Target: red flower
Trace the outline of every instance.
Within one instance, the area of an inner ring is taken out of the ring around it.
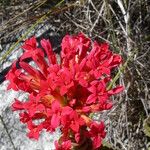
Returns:
[[[102,142],[102,139],[105,138],[106,132],[104,131],[105,127],[104,123],[102,122],[99,124],[95,122],[92,122],[90,126],[90,129],[89,134],[92,139],[93,143],[93,149],[96,149],[100,147]]]
[[[28,129],[31,131],[26,135],[30,138],[32,138],[38,140],[39,136],[39,134],[43,128],[42,124],[36,125],[31,121],[28,121],[27,123]]]
[[[49,132],[53,132],[59,126],[62,133],[59,142],[55,142],[56,150],[70,150],[72,147],[71,143],[82,144],[82,137],[86,135],[86,139],[91,139],[93,142],[93,149],[100,148],[102,139],[105,137],[104,125],[102,122],[99,124],[93,121],[89,116],[92,113],[109,109],[113,106],[110,100],[111,96],[120,92],[124,89],[120,86],[113,89],[107,90],[107,86],[111,79],[111,71],[121,63],[121,56],[117,54],[113,54],[107,43],[100,44],[96,42],[92,44],[91,40],[81,33],[76,36],[71,36],[67,35],[63,38],[61,46],[63,47],[60,56],[60,62],[57,61],[56,56],[49,41],[44,39],[40,41],[42,48],[40,48],[37,43],[35,37],[25,41],[22,47],[24,52],[19,61],[13,63],[12,68],[9,72],[6,77],[10,82],[7,89],[21,90],[28,93],[29,97],[26,101],[22,102],[16,99],[12,106],[13,110],[21,110],[20,117],[20,121],[26,124],[29,130],[28,137],[38,139],[40,132],[44,129]],[[24,61],[29,58],[34,62],[34,66]],[[20,68],[16,68],[18,62]],[[36,120],[40,123],[35,124]]]
[[[69,140],[67,141],[65,141],[61,143],[61,146],[56,140],[55,143],[56,150],[71,150],[71,141]]]
[[[51,111],[52,115],[51,122],[51,127],[55,129],[56,128],[60,125],[61,114],[61,110],[60,103],[59,102],[55,100],[55,101],[52,102],[52,107],[51,105],[52,113]]]

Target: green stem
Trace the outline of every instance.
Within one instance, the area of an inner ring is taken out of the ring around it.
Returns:
[[[115,83],[118,79],[119,78],[121,73],[124,71],[127,66],[128,62],[131,60],[133,55],[130,55],[127,59],[125,63],[120,67],[118,72],[109,85],[108,84],[107,90],[110,90]]]

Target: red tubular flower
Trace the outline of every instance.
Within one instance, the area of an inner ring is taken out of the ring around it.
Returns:
[[[55,143],[56,150],[70,150],[71,148],[71,141],[69,140],[68,141],[64,141],[62,144],[61,142],[61,146],[56,140]]]
[[[28,100],[22,102],[16,99],[12,106],[13,110],[21,110],[20,117],[20,121],[26,124],[29,130],[28,137],[38,139],[40,133],[44,128],[47,131],[53,132],[59,126],[62,134],[59,140],[55,142],[56,150],[69,150],[73,147],[72,142],[79,146],[82,142],[83,138],[92,141],[93,145],[93,149],[99,148],[105,135],[105,127],[103,121],[99,124],[95,122],[89,117],[91,113],[109,109],[113,106],[109,98],[123,90],[122,86],[119,86],[113,89],[107,90],[107,86],[111,79],[111,71],[121,63],[121,56],[117,54],[113,54],[107,43],[99,44],[97,41],[92,44],[91,40],[81,33],[76,36],[71,36],[67,35],[63,38],[61,46],[63,47],[60,56],[60,63],[57,62],[55,53],[53,52],[52,47],[49,41],[44,39],[40,41],[42,48],[38,47],[35,37],[25,41],[22,47],[24,52],[19,61],[18,62],[20,68],[16,68],[17,62],[13,62],[12,68],[9,72],[6,77],[10,82],[7,89],[12,89],[17,91],[20,90],[28,92],[29,96]],[[25,59],[29,58],[34,62],[35,66],[28,64]],[[45,59],[46,56],[49,62]],[[38,123],[34,122],[38,121]]]
[[[51,114],[52,112],[51,123],[51,127],[55,129],[56,128],[60,125],[60,121],[61,117],[60,114],[61,116],[61,110],[60,103],[59,102],[55,100],[55,101],[52,102],[52,106],[51,107],[52,111]]]
[[[99,124],[95,122],[92,122],[90,126],[90,129],[89,134],[92,139],[93,143],[93,149],[96,149],[100,147],[102,142],[102,139],[105,138],[106,132],[104,131],[105,127],[104,123],[102,122]]]
[[[27,124],[28,128],[30,131],[27,135],[29,138],[33,138],[37,140],[38,140],[39,136],[39,134],[43,128],[42,124],[36,125],[31,121],[28,121]]]

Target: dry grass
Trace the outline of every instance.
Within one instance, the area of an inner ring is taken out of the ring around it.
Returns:
[[[150,110],[150,95],[149,91],[150,85],[150,46],[150,3],[146,0],[95,0],[82,0],[75,1],[67,1],[59,7],[59,11],[45,18],[43,25],[45,27],[44,32],[38,38],[45,37],[51,38],[51,32],[54,35],[58,42],[59,42],[66,33],[73,34],[80,32],[83,32],[94,40],[109,42],[113,51],[121,54],[124,59],[124,63],[131,56],[126,68],[117,81],[117,83],[124,85],[125,89],[124,93],[121,94],[113,99],[114,103],[114,107],[111,111],[100,114],[99,118],[106,120],[107,128],[108,132],[107,136],[107,140],[112,144],[113,148],[121,150],[144,150],[148,149],[148,137],[145,136],[143,132],[143,120],[148,117]],[[0,6],[4,8],[0,11],[1,19],[0,34],[1,46],[5,49],[6,44],[15,43],[22,32],[28,29],[28,27],[41,17],[41,15],[46,13],[49,9],[56,4],[56,1],[45,1],[45,3],[41,0],[36,0],[33,5],[32,1],[25,2],[21,9],[20,3],[7,6]],[[49,24],[52,28],[46,28]],[[16,36],[17,31],[20,33]],[[56,46],[56,50],[60,48]],[[35,7],[39,7],[36,10]],[[24,13],[20,13],[24,10]],[[34,31],[37,31],[35,27]],[[9,10],[13,8],[10,12]],[[54,45],[58,44],[53,43]],[[7,10],[9,11],[2,11]]]

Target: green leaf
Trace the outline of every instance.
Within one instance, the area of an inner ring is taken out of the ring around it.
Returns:
[[[103,139],[101,150],[116,150],[114,149],[113,149],[111,144],[108,142],[104,140]]]
[[[146,118],[143,123],[143,130],[146,136],[150,137],[150,116]]]

